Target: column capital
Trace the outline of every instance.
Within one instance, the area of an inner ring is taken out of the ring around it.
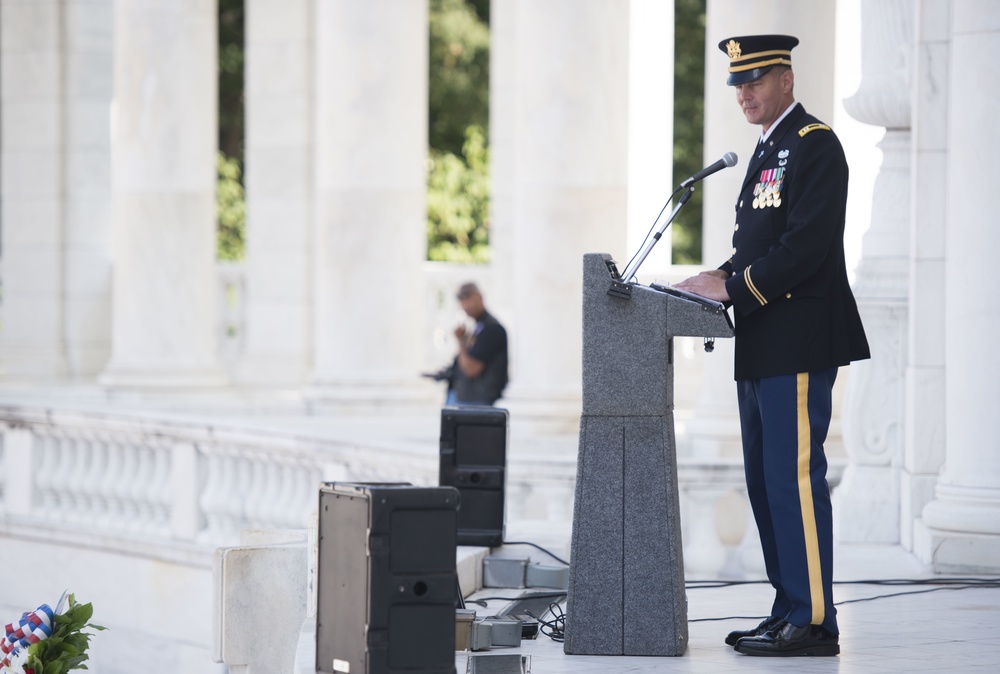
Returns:
[[[858,91],[844,101],[845,108],[850,115],[863,123],[890,128],[910,128],[911,92],[914,27],[914,13],[912,0],[862,0],[862,79]]]

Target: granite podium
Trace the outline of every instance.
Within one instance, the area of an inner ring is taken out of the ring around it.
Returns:
[[[720,304],[665,287],[630,284],[620,279],[610,255],[586,254],[583,263],[583,397],[574,510],[564,652],[568,654],[671,656],[684,653],[688,637],[673,417],[673,336],[733,337],[733,329],[727,313]]]

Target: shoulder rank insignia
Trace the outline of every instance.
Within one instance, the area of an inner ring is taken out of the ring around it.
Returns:
[[[803,137],[809,133],[816,130],[825,130],[829,131],[831,130],[829,126],[825,124],[819,123],[815,123],[807,125],[798,131],[799,136]]]

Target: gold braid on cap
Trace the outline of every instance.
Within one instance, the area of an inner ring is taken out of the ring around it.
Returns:
[[[741,55],[741,50],[740,43],[732,39],[726,44],[728,55],[731,59],[739,58]]]

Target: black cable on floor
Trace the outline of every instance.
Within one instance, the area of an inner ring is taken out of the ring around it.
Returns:
[[[540,616],[536,616],[526,610],[526,614],[538,621],[539,625],[539,631],[546,636],[557,642],[563,642],[565,638],[565,627],[566,615],[558,603],[550,603],[548,611]],[[544,616],[550,613],[554,616],[552,620],[544,620]]]
[[[1000,577],[951,577],[949,578],[902,579],[882,579],[834,581],[834,585],[872,585],[898,587],[908,586],[925,587],[930,585],[934,586],[925,589],[871,596],[834,602],[834,606],[871,601],[879,599],[933,592],[945,590],[982,589],[1000,589]],[[697,589],[769,583],[763,580],[747,581],[702,581],[696,580],[686,583],[686,589]],[[708,618],[689,619],[688,623],[733,620],[763,620],[769,616],[729,616]]]
[[[901,596],[929,593],[944,590],[983,589],[1000,589],[1000,577],[935,577],[919,579],[869,579],[833,581],[833,585],[871,585],[897,587],[915,586],[927,588],[922,589],[844,600],[834,603],[835,606]],[[551,603],[547,613],[552,613],[554,619],[547,621],[528,612],[525,612],[539,621],[540,631],[554,640],[560,642],[564,641],[566,616],[558,603]],[[710,589],[749,585],[769,584],[769,580],[690,580],[685,583],[685,590]],[[720,617],[689,619],[689,623],[735,620],[763,620],[769,616],[728,616]],[[538,549],[564,564],[569,564],[543,547],[533,543],[522,541],[504,541],[503,545],[528,545]],[[497,596],[465,601],[485,607],[488,600],[514,600],[518,597],[501,597]],[[566,592],[534,595],[538,597],[563,598]]]
[[[551,557],[558,562],[568,566],[568,562],[562,559],[550,551],[534,543],[525,541],[503,541],[502,545],[527,545],[535,548],[543,552]]]
[[[527,596],[521,596],[507,597],[503,596],[483,597],[475,599],[465,599],[465,603],[474,603],[479,605],[485,607],[487,602],[497,600],[514,601],[524,599],[547,598],[563,598],[567,595],[565,591],[560,592],[546,593],[533,593]]]

